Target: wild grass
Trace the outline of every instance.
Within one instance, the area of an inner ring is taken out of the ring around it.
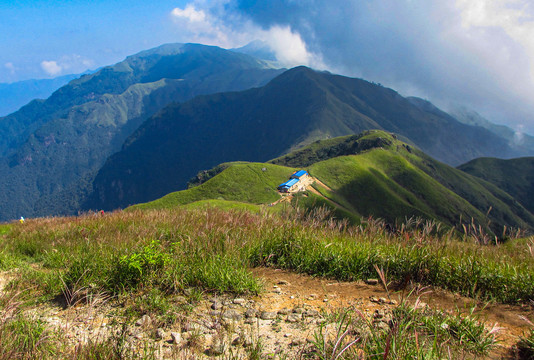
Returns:
[[[458,313],[444,313],[421,306],[418,300],[413,306],[404,301],[389,314],[375,314],[369,317],[356,309],[349,309],[341,313],[335,325],[334,331],[329,331],[324,324],[316,331],[314,344],[318,358],[322,360],[363,359],[422,359],[465,358],[466,354],[477,356],[485,356],[497,343],[496,336],[497,328],[486,329],[483,323],[473,315],[465,316]]]
[[[278,216],[267,213],[256,214],[240,211],[224,211],[210,207],[196,210],[161,210],[120,212],[98,216],[30,220],[23,224],[15,224],[0,244],[0,253],[28,264],[38,264],[43,270],[28,269],[21,278],[50,296],[82,290],[86,297],[96,293],[117,294],[138,289],[155,287],[166,292],[181,292],[189,287],[210,292],[255,293],[262,288],[248,270],[252,266],[274,266],[341,280],[365,279],[376,275],[375,267],[382,269],[393,283],[417,282],[421,284],[438,286],[467,296],[507,303],[519,303],[534,300],[534,267],[530,241],[522,242],[523,251],[518,251],[513,241],[503,245],[481,245],[475,240],[458,239],[452,231],[447,231],[434,222],[410,220],[393,231],[380,220],[369,219],[359,226],[350,226],[347,221],[339,222],[320,209],[310,212],[293,211]]]
[[[511,241],[502,245],[482,245],[475,239],[463,239],[435,222],[411,218],[393,229],[382,220],[370,218],[355,227],[347,221],[336,221],[327,210],[281,212],[280,216],[265,212],[255,213],[206,207],[192,210],[184,209],[116,212],[103,215],[90,214],[78,217],[31,219],[22,224],[14,223],[0,240],[0,259],[12,259],[2,263],[3,268],[17,271],[17,277],[9,285],[9,290],[32,289],[18,298],[27,301],[53,300],[62,297],[66,305],[93,304],[113,296],[126,304],[135,315],[152,314],[159,324],[170,324],[178,320],[174,315],[182,310],[169,299],[174,295],[186,295],[191,302],[198,294],[215,293],[253,294],[261,291],[261,284],[251,275],[250,268],[256,266],[272,266],[342,280],[355,280],[376,277],[377,269],[387,289],[412,282],[437,286],[480,299],[512,303],[526,303],[534,299],[534,265],[532,261],[532,238]],[[483,354],[494,344],[494,337],[471,315],[444,314],[404,304],[396,309],[386,327],[366,322],[356,312],[347,316],[335,333],[339,343],[324,342],[319,352],[324,359],[358,358],[362,353],[382,359],[385,353],[426,358],[448,357],[447,351]],[[51,357],[59,350],[50,332],[37,321],[13,315],[17,306],[5,301],[0,306],[1,318],[10,320],[1,324],[2,335],[11,340],[9,349],[15,349],[23,357]],[[115,338],[79,345],[72,358],[120,358],[127,352],[119,331]],[[355,338],[355,324],[368,330]],[[527,345],[533,336],[526,335],[522,341]]]

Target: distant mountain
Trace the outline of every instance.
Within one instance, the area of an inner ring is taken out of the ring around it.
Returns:
[[[494,124],[476,112],[465,107],[457,107],[448,111],[451,115],[461,122],[470,125],[483,127],[496,134],[506,139],[511,147],[522,154],[534,154],[534,138],[533,136],[515,131],[507,126]]]
[[[35,100],[9,116],[0,119],[0,180],[0,220],[16,217],[73,213],[79,210],[79,202],[90,189],[93,177],[108,156],[120,149],[123,142],[143,121],[169,103],[185,101],[198,95],[224,91],[235,91],[263,85],[281,72],[267,63],[249,56],[215,47],[195,44],[168,44],[129,57],[117,64],[72,81],[56,91],[47,100]]]
[[[87,204],[89,208],[117,208],[158,198],[172,191],[184,189],[188,180],[200,170],[210,168],[220,163],[239,160],[263,162],[304,146],[316,140],[357,133],[370,129],[383,129],[398,134],[439,160],[455,165],[480,156],[513,156],[517,153],[508,145],[506,140],[485,129],[463,124],[444,112],[430,111],[416,105],[393,90],[365,81],[311,70],[305,67],[297,67],[282,74],[263,87],[236,93],[227,93],[198,97],[184,104],[172,104],[145,122],[126,142],[122,151],[110,157],[95,179],[94,186],[95,192]]]
[[[325,185],[316,184],[313,190],[293,197],[292,205],[309,209],[319,206],[326,206],[332,209],[338,217],[346,217],[357,222],[370,216],[382,218],[391,224],[413,217],[438,220],[447,226],[461,228],[460,223],[468,224],[472,221],[489,231],[500,235],[504,226],[534,230],[534,216],[520,205],[510,196],[491,184],[435,160],[409,145],[398,140],[394,135],[381,131],[372,131],[361,134],[319,141],[268,163],[228,163],[220,165],[197,185],[187,190],[171,193],[155,201],[134,206],[134,208],[166,208],[180,206],[194,206],[208,203],[215,206],[247,208],[244,204],[258,205],[275,203],[280,197],[276,190],[277,185],[285,181],[294,170],[305,168]],[[283,202],[267,209],[278,211],[288,204]]]
[[[506,160],[493,158],[479,158],[471,161],[458,167],[458,169],[487,181],[502,189],[512,196],[527,209],[534,213],[534,157],[519,158]]]
[[[47,99],[54,91],[68,83],[68,82],[81,76],[83,74],[70,74],[50,79],[35,79],[27,80],[11,83],[0,83],[0,116],[4,116],[13,112],[35,99]]]

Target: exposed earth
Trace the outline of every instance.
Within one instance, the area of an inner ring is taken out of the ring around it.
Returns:
[[[67,306],[57,303],[49,303],[25,310],[32,316],[39,319],[60,332],[73,350],[81,343],[102,341],[110,337],[123,336],[127,345],[139,353],[150,351],[159,359],[173,358],[182,359],[207,358],[222,354],[245,355],[255,351],[261,352],[261,358],[278,358],[276,354],[283,354],[289,358],[298,358],[310,350],[321,325],[329,336],[334,336],[336,316],[350,309],[373,321],[386,323],[391,309],[404,301],[424,307],[446,311],[468,313],[474,308],[474,313],[490,328],[499,327],[498,345],[487,358],[499,359],[513,358],[512,347],[528,329],[528,323],[522,318],[534,319],[533,306],[514,306],[490,303],[485,304],[438,289],[427,288],[387,292],[379,279],[369,279],[368,283],[362,282],[341,282],[317,278],[282,270],[269,268],[252,269],[253,274],[264,281],[264,291],[258,296],[234,297],[187,293],[183,296],[171,296],[170,302],[174,304],[172,317],[174,321],[166,323],[156,316],[136,314],[128,319],[122,310],[136,300],[129,299],[109,299],[99,296]],[[5,287],[13,273],[0,274],[0,290]],[[139,297],[145,297],[141,290]]]

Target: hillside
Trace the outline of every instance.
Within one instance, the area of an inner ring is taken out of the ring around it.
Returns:
[[[426,111],[392,90],[366,81],[316,71],[303,67],[297,67],[278,76],[263,87],[240,92],[218,94],[199,97],[183,104],[172,104],[149,119],[126,141],[122,151],[109,158],[94,180],[94,193],[85,207],[112,209],[155,199],[173,191],[184,189],[188,180],[201,170],[211,168],[220,163],[232,161],[267,161],[311,143],[316,140],[358,133],[370,129],[383,129],[395,133],[411,142],[433,157],[451,164],[458,164],[472,158],[489,154],[511,156],[515,153],[503,139],[485,129],[462,124],[447,114]]]
[[[275,189],[297,168],[305,168],[321,182],[303,196],[295,195],[292,205],[309,209],[324,205],[334,211],[337,217],[345,217],[352,221],[371,216],[385,219],[389,224],[401,223],[412,216],[427,219],[435,219],[450,227],[473,222],[501,236],[504,226],[533,230],[534,216],[518,204],[507,194],[493,186],[433,159],[382,131],[373,131],[354,136],[343,137],[316,142],[302,149],[271,161],[272,164],[250,163],[230,163],[217,167],[218,171],[210,171],[200,184],[187,190],[172,193],[152,202],[133,206],[132,209],[158,209],[175,207],[211,199],[256,204],[270,204],[281,198]]]
[[[59,88],[65,85],[70,81],[81,76],[81,74],[69,74],[50,79],[36,79],[26,80],[10,83],[0,83],[0,117],[5,116],[14,112],[34,99],[46,99],[55,91]]]
[[[458,167],[458,169],[487,181],[502,189],[512,196],[527,209],[531,212],[534,212],[534,157],[521,158],[506,160],[494,158],[480,158],[471,161]]]
[[[103,164],[108,156],[120,149],[123,142],[145,119],[170,103],[184,101],[198,95],[214,92],[239,90],[262,85],[280,72],[266,63],[246,55],[214,47],[192,44],[168,44],[127,58],[122,62],[72,81],[52,94],[47,100],[34,101],[15,113],[0,119],[0,154],[6,155],[0,161],[0,204],[0,220],[26,216],[72,214],[80,210],[80,204],[91,188],[94,175]]]

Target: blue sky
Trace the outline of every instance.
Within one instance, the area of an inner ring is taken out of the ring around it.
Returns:
[[[45,78],[92,69],[117,62],[136,52],[170,42],[197,42],[229,48],[243,45],[255,39],[262,39],[270,45],[280,61],[289,66],[302,64],[350,76],[360,77],[392,87],[404,95],[414,95],[429,99],[444,108],[459,105],[468,105],[494,121],[508,124],[519,131],[534,132],[534,7],[531,0],[212,0],[166,0],[150,1],[130,0],[62,1],[40,0],[34,1],[0,0],[0,82],[9,82],[32,78]]]

